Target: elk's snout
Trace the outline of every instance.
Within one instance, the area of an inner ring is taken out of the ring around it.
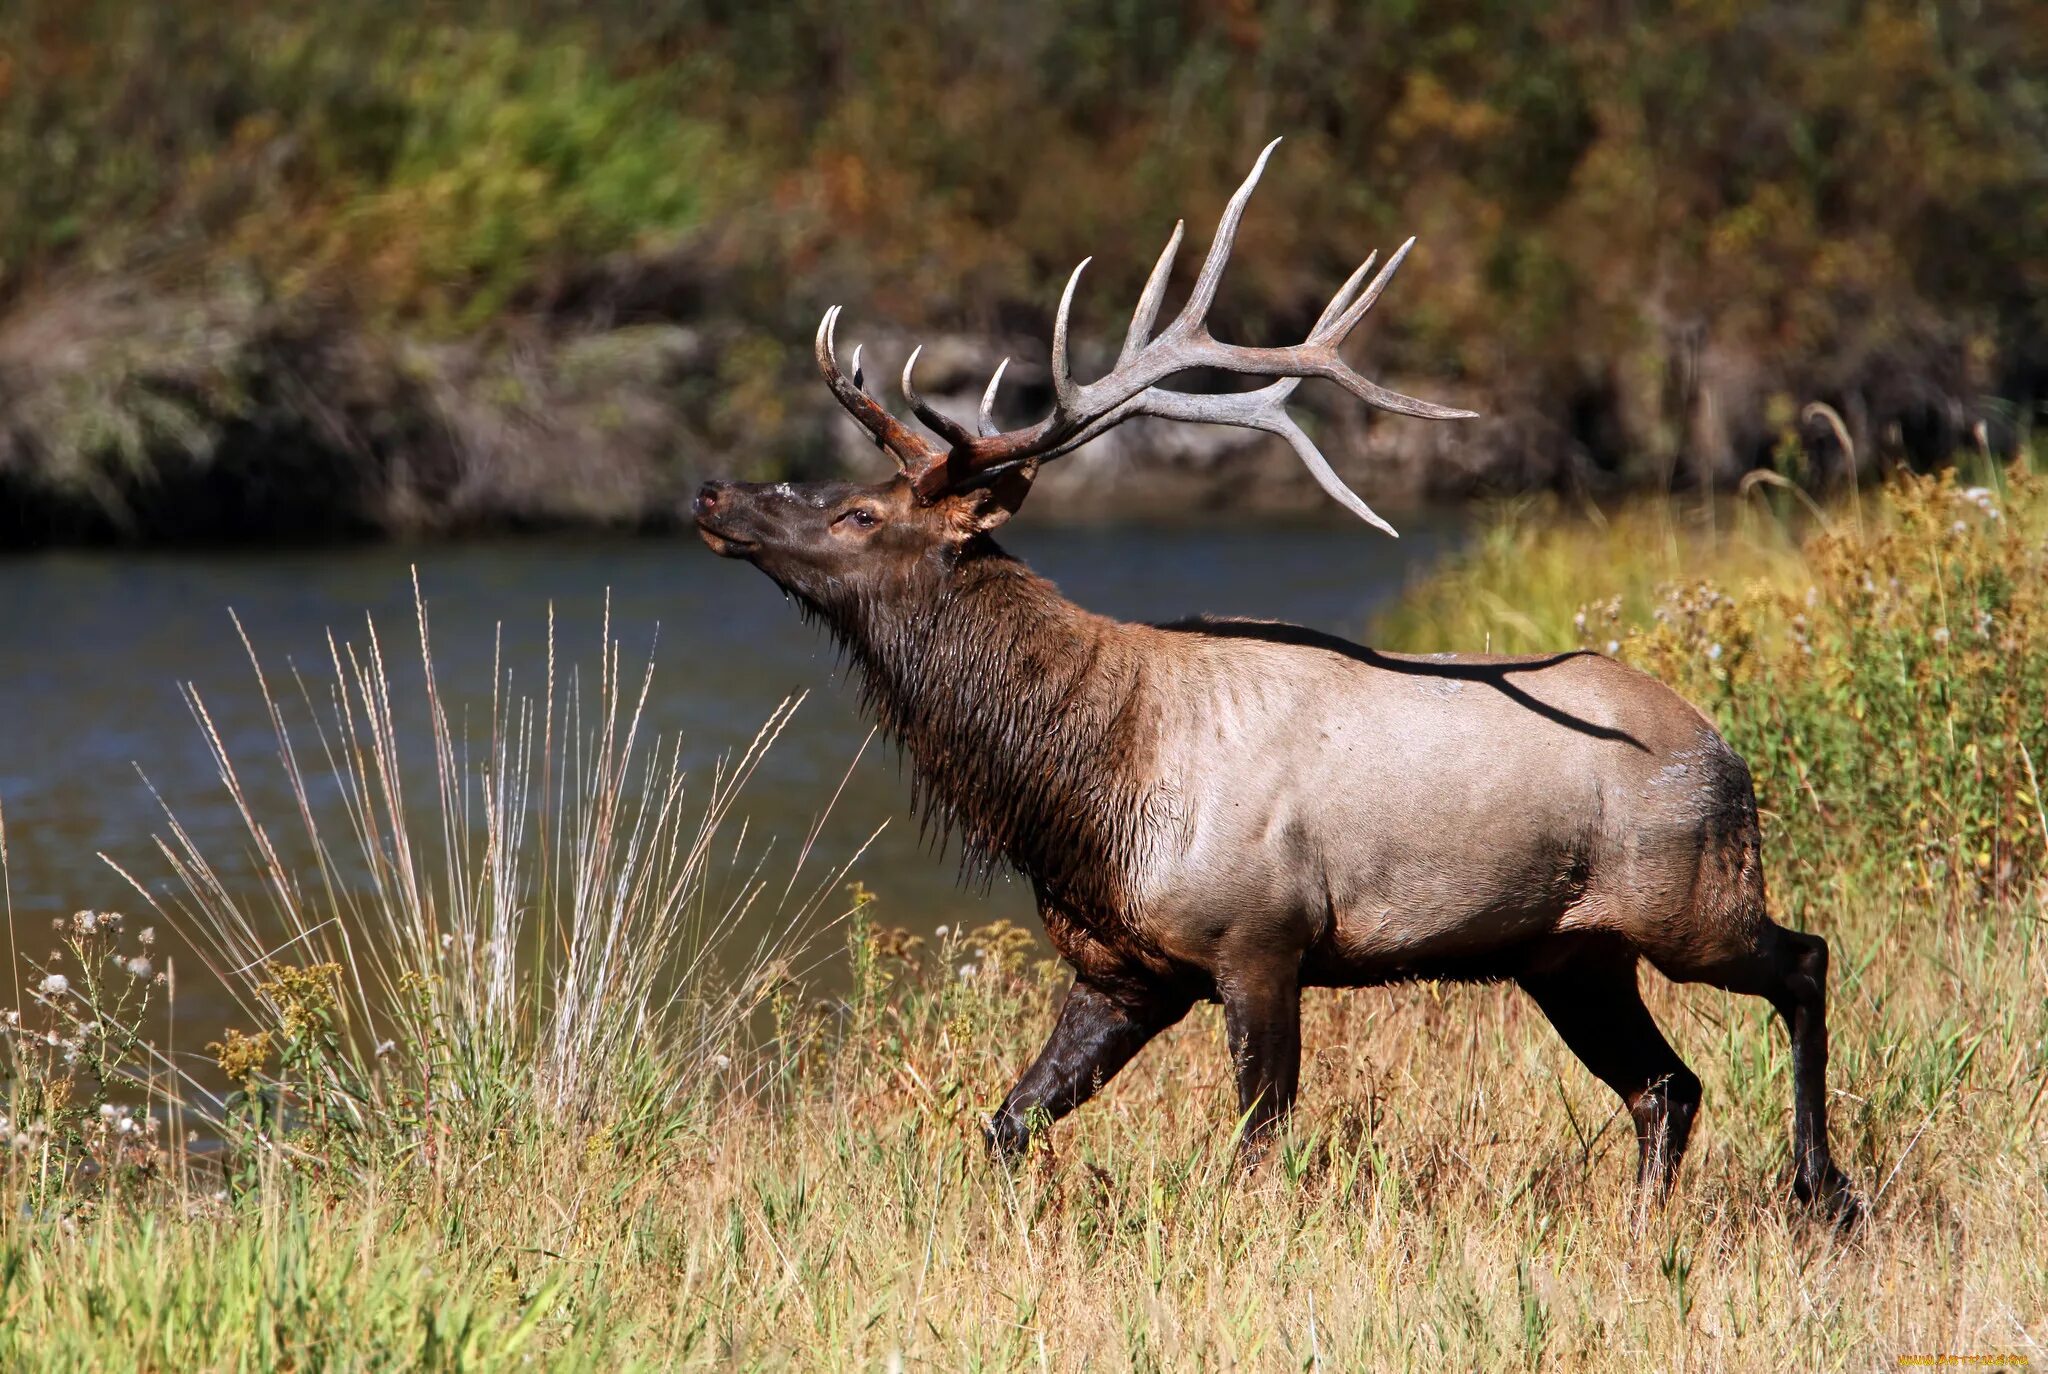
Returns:
[[[758,527],[757,503],[751,501],[745,484],[723,481],[708,481],[701,486],[691,505],[700,535],[711,550],[724,557],[744,557],[760,544],[762,531]]]

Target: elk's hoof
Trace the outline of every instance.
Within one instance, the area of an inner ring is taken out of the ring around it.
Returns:
[[[1802,1178],[1794,1181],[1794,1194],[1799,1202],[1813,1209],[1818,1215],[1832,1223],[1837,1231],[1846,1234],[1859,1228],[1865,1216],[1865,1206],[1845,1175],[1831,1164],[1817,1184]]]
[[[984,1139],[990,1158],[1005,1166],[1013,1168],[1021,1162],[1027,1151],[1030,1139],[1028,1129],[1003,1113],[989,1119],[984,1125]]]

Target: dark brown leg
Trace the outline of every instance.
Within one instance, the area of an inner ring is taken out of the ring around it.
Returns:
[[[1846,1177],[1832,1160],[1828,1135],[1826,1093],[1828,1038],[1826,1023],[1826,988],[1829,954],[1825,940],[1815,935],[1789,930],[1766,920],[1751,953],[1724,967],[1678,976],[1769,999],[1785,1023],[1790,1035],[1794,1089],[1793,1155],[1795,1196],[1802,1202],[1816,1204],[1845,1226],[1855,1223],[1862,1211]]]
[[[1077,978],[1069,992],[1049,1041],[987,1124],[985,1134],[992,1153],[1009,1162],[1023,1156],[1035,1118],[1056,1121],[1089,1099],[1158,1033],[1182,1019],[1193,999],[1173,989],[1108,991]]]
[[[1639,1144],[1638,1186],[1651,1197],[1661,1201],[1673,1184],[1701,1098],[1701,1083],[1669,1046],[1641,999],[1636,978],[1636,958],[1631,954],[1602,951],[1579,962],[1524,975],[1519,979],[1584,1066],[1620,1096],[1634,1120]]]
[[[1239,1113],[1243,1123],[1239,1157],[1248,1168],[1259,1163],[1276,1127],[1291,1110],[1298,1087],[1300,1056],[1300,998],[1297,972],[1290,968],[1228,982],[1222,988],[1227,1038],[1236,1072]]]

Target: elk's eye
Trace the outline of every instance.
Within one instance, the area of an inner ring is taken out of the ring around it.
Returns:
[[[877,518],[871,510],[861,507],[855,507],[846,512],[840,519],[862,529],[872,528],[877,522]]]

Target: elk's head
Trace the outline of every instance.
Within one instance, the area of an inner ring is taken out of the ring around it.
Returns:
[[[992,417],[1006,362],[994,371],[972,429],[925,402],[912,379],[919,354],[913,350],[900,378],[905,401],[932,438],[909,427],[867,394],[856,347],[850,377],[838,365],[834,340],[839,308],[827,310],[814,340],[819,368],[838,401],[896,463],[898,475],[885,483],[705,484],[694,505],[700,531],[714,552],[752,560],[780,584],[820,605],[951,565],[1021,504],[1041,464],[1071,452],[1116,425],[1140,416],[1245,427],[1286,439],[1322,487],[1343,506],[1391,536],[1397,532],[1344,484],[1284,406],[1302,379],[1323,377],[1380,410],[1428,419],[1469,418],[1474,415],[1386,390],[1351,369],[1338,349],[1380,296],[1414,243],[1412,237],[1370,278],[1378,253],[1368,257],[1335,294],[1302,344],[1258,348],[1216,341],[1206,324],[1242,215],[1277,140],[1267,146],[1225,210],[1189,298],[1165,328],[1154,330],[1185,224],[1176,226],[1141,295],[1114,368],[1095,382],[1077,383],[1071,372],[1068,341],[1071,306],[1086,260],[1076,267],[1059,302],[1051,343],[1053,412],[1036,424],[1005,432]],[[1272,380],[1254,390],[1213,395],[1174,391],[1160,384],[1191,369],[1218,369]]]
[[[711,481],[695,496],[694,511],[700,535],[715,553],[752,562],[781,586],[823,610],[852,599],[871,598],[921,578],[941,577],[985,534],[1009,517],[1023,492],[1014,480],[923,500],[904,476],[877,483],[824,482],[771,484]]]

